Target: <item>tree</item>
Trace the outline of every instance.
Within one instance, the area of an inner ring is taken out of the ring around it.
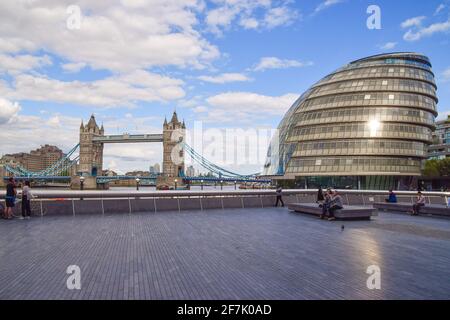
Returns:
[[[423,175],[427,177],[449,176],[450,176],[450,158],[445,158],[443,159],[431,159],[426,161],[424,166]]]

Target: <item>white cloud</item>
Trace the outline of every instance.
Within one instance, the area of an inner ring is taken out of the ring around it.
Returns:
[[[278,69],[282,68],[301,67],[310,66],[314,64],[311,62],[303,62],[295,60],[281,59],[280,59],[276,57],[263,57],[253,69],[255,71],[263,71],[267,69]]]
[[[442,74],[444,81],[450,81],[450,67],[445,70],[444,71]]]
[[[260,23],[254,18],[242,18],[240,21],[240,25],[244,27],[246,29],[256,29],[259,27]]]
[[[194,113],[201,113],[209,111],[207,110],[209,109],[205,106],[198,106],[192,109]]]
[[[79,63],[67,63],[62,65],[62,69],[67,72],[74,73],[78,72],[86,66],[86,63],[82,62],[77,62]]]
[[[424,37],[428,37],[431,36],[436,33],[446,32],[450,32],[450,19],[444,22],[431,24],[427,27],[425,27],[419,26],[416,30],[414,29],[410,29],[404,34],[403,39],[407,41],[415,41],[419,40]]]
[[[13,118],[17,115],[21,108],[19,104],[16,102],[13,103],[3,98],[0,98],[0,125],[10,122]],[[2,140],[2,144],[3,146],[3,142]]]
[[[298,11],[289,5],[291,1],[281,1],[277,2],[269,0],[216,0],[216,7],[208,11],[205,19],[210,31],[216,34],[221,35],[223,31],[231,28],[233,22],[237,20],[239,25],[247,29],[271,29],[280,26],[290,25],[296,19],[300,16]]]
[[[185,94],[182,86],[184,81],[141,70],[138,70],[131,73],[111,76],[103,79],[90,82],[74,81],[63,81],[52,79],[42,76],[28,75],[22,74],[15,77],[11,88],[4,89],[2,90],[0,86],[0,93],[4,93],[8,97],[14,99],[24,99],[36,101],[50,101],[60,103],[67,103],[85,106],[106,107],[116,107],[120,106],[133,107],[136,101],[143,101],[148,102],[157,101],[162,102],[182,98]]]
[[[315,8],[314,13],[319,13],[319,12],[329,8],[335,5],[343,2],[343,0],[327,0],[321,3]]]
[[[446,5],[442,3],[442,4],[439,5],[436,9],[434,15],[438,15],[440,12],[446,8]]]
[[[288,6],[281,6],[283,7],[278,7],[272,8],[267,12],[264,18],[265,25],[270,29],[278,26],[287,25],[291,24],[298,16],[298,14],[296,11],[292,11],[292,9],[287,7]]]
[[[0,51],[7,52],[29,51],[43,49],[65,59],[71,63],[84,63],[95,69],[105,69],[122,72],[155,66],[173,65],[179,67],[187,67],[202,68],[220,55],[218,49],[212,45],[195,29],[199,23],[196,15],[203,7],[202,1],[192,0],[155,0],[150,3],[144,2],[136,3],[125,0],[115,4],[105,0],[93,1],[82,0],[76,1],[83,14],[80,29],[72,30],[64,27],[69,16],[66,11],[67,6],[74,4],[73,0],[49,1],[45,2],[5,0],[0,2]]]
[[[266,120],[268,116],[282,116],[286,111],[298,97],[298,94],[291,93],[280,96],[269,96],[248,92],[226,92],[207,98],[206,101],[210,106],[208,114],[202,119],[209,122],[216,122],[220,123],[227,122],[250,122],[265,118]]]
[[[213,83],[220,84],[232,82],[246,81],[250,81],[252,79],[247,76],[243,74],[239,73],[224,73],[214,76],[210,76],[202,75],[204,76],[199,76],[198,79],[203,81]]]
[[[416,17],[410,18],[402,22],[401,25],[402,28],[419,27],[421,26],[422,22],[426,17],[424,16],[420,16]]]
[[[380,46],[380,49],[385,50],[390,50],[396,47],[397,43],[398,42],[388,42]]]
[[[0,54],[0,73],[8,73],[13,75],[16,74],[33,70],[34,69],[50,65],[52,64],[50,57],[46,55],[40,56],[35,56],[26,54],[22,55],[16,55]]]

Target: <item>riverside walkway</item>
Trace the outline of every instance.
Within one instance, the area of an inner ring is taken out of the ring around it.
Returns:
[[[205,211],[193,210],[119,214],[34,217],[30,220],[0,220],[0,299],[450,299],[450,220],[410,216],[380,212],[372,221],[330,222],[291,212],[286,208],[256,208],[252,209],[217,209]],[[81,271],[81,290],[69,290],[65,284],[69,275],[65,272],[69,265],[78,265]],[[381,289],[369,290],[365,284],[369,275],[366,271],[369,265],[378,265],[381,271]]]

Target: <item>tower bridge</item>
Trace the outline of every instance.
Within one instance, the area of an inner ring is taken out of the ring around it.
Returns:
[[[93,114],[85,126],[82,121],[80,128],[80,148],[79,163],[77,169],[77,174],[72,181],[72,185],[78,185],[80,176],[84,177],[84,183],[87,188],[94,188],[97,184],[97,176],[102,173],[103,165],[103,148],[106,143],[163,143],[163,171],[161,176],[157,178],[157,183],[170,185],[174,184],[174,179],[184,177],[184,154],[182,144],[184,141],[186,127],[184,121],[179,121],[176,111],[174,112],[170,121],[164,120],[162,134],[139,134],[105,135],[103,125],[99,127]],[[175,153],[177,159],[172,159]]]
[[[124,176],[102,176],[103,164],[103,153],[104,145],[108,143],[163,143],[163,157],[162,174],[138,178],[142,180],[161,185],[173,186],[178,182],[177,186],[195,181],[250,182],[260,182],[267,183],[271,181],[259,179],[256,174],[244,175],[236,173],[220,167],[205,158],[184,142],[186,127],[184,121],[179,121],[175,111],[170,120],[165,119],[162,127],[162,133],[109,135],[105,135],[103,124],[99,127],[93,114],[85,125],[82,120],[79,131],[79,143],[72,148],[65,156],[49,167],[38,172],[32,172],[18,165],[10,165],[0,166],[0,184],[4,183],[8,176],[13,176],[19,180],[31,179],[44,182],[53,181],[69,181],[72,188],[77,189],[83,187],[87,189],[94,189],[114,180],[129,180],[138,177]],[[185,177],[185,153],[199,165],[215,175],[215,177]]]

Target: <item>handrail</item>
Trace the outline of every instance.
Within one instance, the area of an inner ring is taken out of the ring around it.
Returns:
[[[77,191],[71,190],[33,190],[33,194],[36,198],[44,199],[67,198],[65,199],[78,198],[105,199],[110,198],[163,198],[186,197],[217,197],[226,196],[230,197],[237,196],[275,196],[277,192],[273,189],[267,190],[257,189],[255,190],[209,190],[203,191],[191,190],[187,191],[175,190],[153,191],[141,190],[116,191],[90,190]],[[369,196],[382,195],[387,195],[389,191],[377,190],[337,190],[341,195],[365,195]],[[283,196],[304,194],[317,195],[317,189],[287,189],[282,192]],[[422,191],[424,196],[450,197],[450,192],[434,192]],[[396,191],[396,196],[412,196],[416,195],[417,191]],[[0,191],[0,199],[5,199],[5,191]]]

